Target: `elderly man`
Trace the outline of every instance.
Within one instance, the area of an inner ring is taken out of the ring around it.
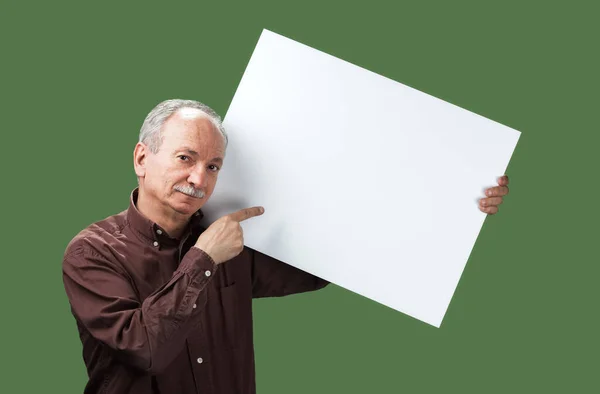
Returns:
[[[255,393],[252,317],[252,298],[278,296],[316,290],[328,285],[325,281],[244,246],[240,222],[262,214],[263,207],[252,207],[224,216],[205,229],[198,224],[202,216],[200,209],[211,196],[224,160],[227,138],[218,115],[208,107],[196,101],[168,100],[155,107],[145,119],[134,152],[134,165],[140,186],[131,193],[128,209],[89,226],[78,234],[67,246],[63,262],[64,283],[83,346],[83,355],[89,378],[84,393]],[[488,189],[479,209],[490,214],[496,213],[504,195],[508,193],[508,177],[500,177],[499,186]]]

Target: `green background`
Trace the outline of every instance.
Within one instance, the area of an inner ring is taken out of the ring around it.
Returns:
[[[68,240],[88,224],[125,209],[135,181],[131,156],[143,118],[156,103],[168,98],[197,98],[224,116],[263,27],[403,83],[523,132],[508,169],[511,191],[498,215],[487,218],[440,330],[336,286],[314,293],[255,302],[255,339],[258,393],[533,393],[586,393],[599,391],[598,293],[598,163],[599,13],[586,3],[514,2],[447,2],[245,1],[238,4],[190,2],[0,2],[0,71],[2,190],[1,339],[0,393],[82,393],[86,378],[77,331],[62,285],[61,257]],[[439,190],[439,204],[444,204],[444,196],[453,190]]]

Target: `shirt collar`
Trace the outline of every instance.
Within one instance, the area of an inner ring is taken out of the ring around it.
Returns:
[[[130,203],[127,212],[127,220],[131,228],[140,235],[150,241],[156,241],[160,243],[172,241],[177,241],[176,239],[170,238],[162,227],[149,219],[140,212],[136,206],[139,192],[139,188],[135,188],[130,195]],[[190,232],[198,230],[201,227],[200,222],[204,215],[200,209],[190,217],[188,225],[184,231],[182,239]]]

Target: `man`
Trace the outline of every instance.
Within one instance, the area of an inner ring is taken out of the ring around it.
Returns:
[[[168,100],[155,107],[145,119],[134,152],[134,167],[140,185],[131,193],[129,209],[89,226],[77,235],[67,246],[63,262],[64,283],[83,346],[83,355],[89,377],[84,393],[231,393],[242,394],[255,392],[255,379],[252,322],[252,298],[278,296],[316,290],[328,285],[325,281],[244,246],[240,222],[262,214],[263,207],[252,207],[224,216],[205,229],[198,226],[202,215],[200,209],[211,196],[225,156],[227,137],[218,115],[208,107],[195,101]],[[490,214],[496,213],[504,195],[508,194],[508,177],[501,177],[498,186],[488,189],[479,209]]]

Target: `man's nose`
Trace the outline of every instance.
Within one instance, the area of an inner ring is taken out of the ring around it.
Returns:
[[[191,172],[188,178],[188,182],[197,188],[201,188],[206,186],[207,178],[207,174],[208,176],[206,169],[202,167],[195,167]]]

